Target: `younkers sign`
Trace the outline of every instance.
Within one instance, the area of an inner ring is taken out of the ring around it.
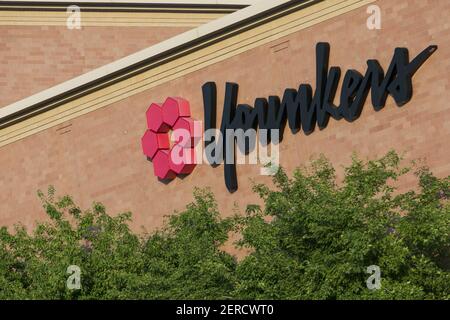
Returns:
[[[224,174],[226,187],[231,192],[236,191],[238,187],[235,161],[227,161],[230,151],[234,156],[236,134],[231,137],[225,133],[231,129],[242,134],[248,129],[266,129],[269,138],[271,131],[277,130],[281,143],[284,129],[287,123],[293,134],[301,130],[308,135],[314,131],[316,124],[321,130],[327,126],[330,116],[336,120],[344,119],[351,122],[359,117],[369,92],[371,92],[371,101],[373,108],[377,111],[381,110],[385,105],[388,95],[392,96],[397,106],[403,106],[412,98],[412,77],[420,67],[437,49],[437,45],[431,45],[426,48],[410,61],[407,48],[396,48],[386,74],[378,61],[372,59],[367,61],[367,69],[364,75],[355,70],[347,70],[343,78],[342,87],[340,94],[340,105],[333,105],[341,75],[341,69],[335,66],[329,67],[329,60],[330,44],[321,42],[316,45],[316,88],[314,94],[310,84],[301,84],[297,90],[289,88],[285,90],[281,99],[277,96],[271,96],[267,98],[255,98],[254,107],[244,104],[237,104],[238,90],[238,85],[234,83],[226,83],[224,105],[220,128],[220,137],[205,137],[205,149],[214,150],[212,159],[224,159]],[[204,119],[204,126],[205,132],[216,127],[217,92],[215,82],[208,82],[203,85]],[[246,141],[243,152],[249,153],[255,144],[254,141]],[[222,161],[209,161],[211,165],[216,165]]]

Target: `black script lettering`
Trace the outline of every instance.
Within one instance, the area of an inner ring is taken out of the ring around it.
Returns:
[[[234,83],[226,83],[224,105],[220,129],[223,139],[223,147],[215,150],[222,150],[221,158],[225,160],[224,167],[225,185],[230,192],[236,191],[238,186],[235,162],[231,163],[226,161],[227,155],[234,154],[235,148],[235,135],[227,138],[226,129],[239,130],[239,134],[244,134],[244,130],[255,129],[279,130],[279,139],[281,143],[286,123],[294,134],[302,129],[305,134],[313,133],[316,123],[321,130],[327,126],[330,116],[336,120],[345,119],[350,122],[359,118],[370,89],[372,106],[377,112],[385,106],[388,95],[392,96],[397,106],[402,106],[412,99],[412,77],[424,62],[438,49],[434,44],[426,48],[410,62],[407,48],[396,48],[386,75],[377,60],[368,60],[366,72],[364,76],[356,70],[348,70],[345,74],[340,95],[340,103],[337,107],[333,102],[335,98],[341,73],[340,68],[335,66],[329,67],[329,59],[330,47],[328,43],[318,43],[316,47],[316,88],[313,94],[310,84],[301,84],[297,90],[289,88],[285,90],[282,99],[277,96],[271,96],[267,99],[263,98],[255,98],[254,108],[245,104],[237,105],[238,85]],[[202,88],[203,94],[205,121],[205,129],[216,129],[217,88],[215,82],[206,82]],[[242,152],[247,154],[255,145],[255,141],[246,141]],[[205,148],[216,141],[205,141]]]

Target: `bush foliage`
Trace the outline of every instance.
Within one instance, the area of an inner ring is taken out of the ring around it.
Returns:
[[[400,166],[400,159],[394,151],[379,159],[366,162],[355,158],[346,169],[342,183],[337,184],[334,167],[324,158],[313,161],[310,166],[296,170],[290,178],[281,168],[273,178],[274,186],[255,185],[254,189],[264,201],[264,206],[248,205],[245,214],[224,218],[220,215],[213,195],[207,190],[195,190],[193,202],[182,212],[169,216],[164,227],[150,234],[135,234],[129,228],[131,213],[109,216],[103,205],[95,202],[90,210],[83,211],[67,196],[56,199],[54,189],[50,187],[46,195],[39,193],[50,221],[39,223],[31,234],[20,224],[10,233],[6,227],[0,228],[0,299],[450,299],[450,293],[450,177],[439,179],[426,168],[417,169],[418,190],[400,193],[392,185],[409,170]],[[249,249],[249,253],[239,260],[223,249],[232,231],[242,236],[236,245]],[[75,264],[81,268],[81,290],[67,289],[67,267]],[[381,289],[369,290],[366,285],[367,268],[371,265],[379,266],[381,273]]]

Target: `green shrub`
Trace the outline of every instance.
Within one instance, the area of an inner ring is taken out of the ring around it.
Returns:
[[[83,211],[67,196],[55,200],[55,189],[49,188],[47,195],[39,193],[50,221],[39,223],[31,234],[20,224],[10,233],[6,227],[0,228],[0,299],[275,299],[450,299],[450,212],[449,207],[450,177],[438,179],[425,168],[417,169],[418,190],[400,193],[391,185],[408,170],[400,167],[400,159],[393,151],[380,159],[366,162],[354,158],[351,165],[346,168],[344,181],[338,185],[332,165],[324,158],[313,161],[310,166],[296,170],[290,179],[282,169],[274,177],[274,186],[255,185],[254,190],[264,199],[264,208],[249,204],[245,214],[221,219],[213,194],[206,190],[195,190],[193,202],[182,212],[169,216],[164,227],[150,234],[136,234],[129,229],[130,212],[110,217],[102,204],[94,203],[90,210]],[[236,244],[251,250],[241,261],[222,249],[231,231],[241,233],[241,240]],[[381,289],[369,290],[366,286],[366,268],[371,265],[379,266],[381,273]],[[75,264],[81,268],[81,290],[67,289],[67,267]]]
[[[350,166],[345,169],[345,177],[342,184],[337,184],[333,167],[326,159],[321,158],[313,162],[311,166],[294,172],[293,178],[289,178],[281,169],[274,178],[275,190],[263,185],[258,185],[254,188],[265,201],[265,211],[256,206],[248,207],[246,218],[241,218],[242,245],[253,249],[253,253],[240,263],[237,269],[237,281],[235,295],[241,298],[272,299],[448,299],[450,295],[449,251],[450,212],[448,200],[450,196],[450,179],[436,179],[425,167],[417,170],[421,192],[395,193],[392,183],[409,170],[398,167],[400,160],[396,153],[391,152],[379,160],[364,162],[355,158]],[[366,273],[367,266],[378,265],[381,271],[381,289],[368,291],[365,280],[371,275]]]

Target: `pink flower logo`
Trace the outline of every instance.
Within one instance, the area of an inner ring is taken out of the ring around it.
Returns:
[[[190,106],[188,101],[182,98],[176,97],[169,97],[163,104],[159,103],[152,103],[146,112],[147,126],[148,128],[141,139],[143,153],[153,162],[154,174],[159,178],[164,180],[169,179],[173,179],[178,175],[191,173],[195,167],[195,156],[194,147],[197,140],[195,136],[198,130],[194,130],[195,122],[190,116]],[[172,130],[176,139],[172,147],[170,144],[169,132]],[[183,133],[178,135],[177,133]]]

